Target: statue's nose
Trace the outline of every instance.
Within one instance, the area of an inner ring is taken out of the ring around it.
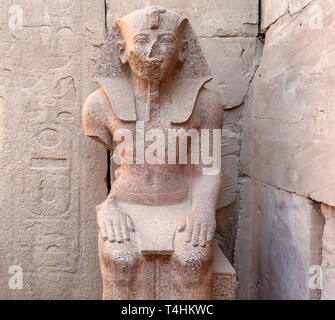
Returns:
[[[150,45],[149,50],[147,56],[149,58],[150,58],[154,57],[157,49],[157,42],[152,42]]]

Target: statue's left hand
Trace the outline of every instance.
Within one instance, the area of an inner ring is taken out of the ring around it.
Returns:
[[[192,211],[187,217],[182,219],[178,225],[178,231],[181,232],[185,231],[185,242],[191,242],[194,247],[200,245],[204,248],[206,245],[211,245],[214,235],[216,227],[215,212],[211,213],[205,213],[201,211],[196,210],[192,210]]]

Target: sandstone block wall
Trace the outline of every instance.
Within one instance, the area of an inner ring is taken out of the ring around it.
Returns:
[[[100,299],[101,283],[97,250],[97,229],[94,207],[106,197],[107,154],[103,147],[83,136],[81,125],[81,109],[84,99],[96,88],[91,79],[91,73],[108,29],[113,20],[146,5],[158,4],[176,10],[189,18],[210,65],[215,80],[208,86],[219,92],[225,104],[225,116],[222,139],[222,192],[217,206],[218,240],[226,255],[237,270],[238,298],[251,299],[335,299],[335,258],[334,237],[335,206],[334,117],[335,6],[333,0],[262,0],[261,30],[265,35],[265,47],[258,38],[259,0],[164,1],[134,0],[125,2],[113,0],[84,1],[76,0],[5,0],[0,3],[0,173],[0,299]],[[15,264],[23,269],[23,289],[10,289],[8,283]],[[310,288],[310,266],[322,266],[322,290]]]
[[[210,86],[220,93],[225,104],[225,120],[222,141],[223,186],[218,208],[218,238],[228,257],[233,264],[239,202],[239,160],[245,98],[260,59],[262,46],[258,38],[258,0],[162,1],[127,1],[101,0],[95,1],[65,0],[5,1],[0,2],[0,51],[2,58],[0,62],[0,175],[0,299],[44,299],[55,298],[64,299],[101,298],[101,280],[98,262],[97,245],[97,229],[94,207],[106,197],[107,189],[105,180],[107,167],[107,155],[105,150],[82,134],[80,114],[84,99],[96,88],[91,79],[91,73],[108,28],[113,20],[146,5],[158,4],[176,10],[189,18],[198,36],[215,79]],[[23,290],[11,290],[7,282],[11,276],[9,268],[14,264],[23,268]]]
[[[249,265],[249,271],[240,284],[240,297],[249,298],[302,299],[335,298],[331,278],[334,273],[334,253],[332,249],[333,213],[335,202],[334,132],[333,128],[335,99],[334,72],[335,51],[334,24],[335,13],[334,0],[264,0],[262,4],[262,30],[266,33],[264,50],[260,65],[255,75],[248,95],[245,115],[241,156],[242,190],[241,194],[242,202],[240,209],[240,231],[237,237],[237,256],[238,274]],[[322,292],[316,289],[310,290],[309,281],[309,267],[322,264],[324,279]],[[246,236],[250,244],[245,248]]]
[[[102,1],[65,0],[61,1],[45,0],[28,1],[18,0],[14,1],[1,1],[0,10],[0,169],[0,299],[75,299],[98,298],[101,294],[101,284],[97,252],[97,230],[94,206],[105,198],[107,190],[104,180],[106,173],[106,151],[83,136],[81,126],[81,107],[85,98],[95,87],[90,79],[93,66],[105,36],[105,7]],[[8,283],[13,265],[19,265],[23,271],[22,289],[10,289]]]

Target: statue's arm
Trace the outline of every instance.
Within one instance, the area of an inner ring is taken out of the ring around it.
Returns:
[[[104,145],[107,149],[112,150],[113,141],[112,136],[106,125],[108,117],[108,105],[109,103],[104,93],[101,89],[97,89],[92,93],[88,96],[84,104],[82,112],[82,120],[84,133],[91,138]]]
[[[216,225],[215,212],[216,214],[216,204],[219,194],[221,182],[221,131],[223,123],[223,104],[218,94],[212,90],[203,89],[200,93],[195,108],[195,117],[201,119],[199,129],[209,129],[209,155],[214,157],[213,152],[218,154],[218,160],[208,164],[204,163],[201,156],[199,165],[193,165],[192,176],[191,192],[192,210],[187,219],[182,227],[185,231],[185,241],[190,242],[195,246],[199,245],[204,246],[211,243],[214,236]],[[213,139],[213,129],[217,129],[217,140]]]
[[[82,118],[84,134],[97,141],[110,150],[113,150],[113,142],[112,135],[106,125],[108,121],[110,106],[107,98],[102,90],[98,89],[88,96],[84,104],[82,114]],[[114,198],[113,192],[111,191],[106,200],[96,207],[97,219],[101,236],[105,242],[108,239],[111,243],[116,241],[121,243],[130,239],[129,231],[134,229],[133,224],[129,216],[128,216],[119,209]]]

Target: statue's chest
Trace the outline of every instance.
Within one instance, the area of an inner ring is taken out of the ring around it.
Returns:
[[[162,118],[156,121],[153,119],[148,122],[142,121],[130,122],[126,122],[118,120],[111,123],[110,130],[113,136],[115,146],[119,146],[117,149],[120,157],[127,159],[125,163],[139,163],[139,159],[151,165],[154,164],[179,163],[180,152],[187,154],[190,143],[188,137],[196,132],[195,128],[192,128],[192,121],[181,124],[172,124],[169,118]]]
[[[170,139],[175,135],[179,137],[187,135],[190,129],[194,130],[198,127],[196,119],[193,114],[188,121],[181,123],[172,123],[171,120],[176,115],[171,114],[173,107],[171,97],[167,97],[166,99],[161,99],[157,102],[153,101],[149,103],[148,101],[144,102],[139,99],[135,99],[137,121],[122,121],[113,114],[111,114],[109,125],[110,132],[112,133],[113,139],[116,144],[123,142],[124,146],[128,141],[134,144],[134,145],[140,143],[143,139],[145,147],[155,141],[162,143],[164,140],[166,145]]]
[[[192,127],[190,123],[176,124],[172,124],[168,119],[161,119],[158,121],[153,121],[148,122],[141,120],[134,122],[129,122],[119,121],[115,122],[111,125],[109,129],[112,134],[114,142],[121,142],[121,137],[123,141],[127,140],[131,137],[134,143],[141,142],[138,140],[143,140],[147,143],[153,142],[157,136],[161,140],[168,142],[169,138],[174,135],[183,136],[183,131],[186,135]]]

